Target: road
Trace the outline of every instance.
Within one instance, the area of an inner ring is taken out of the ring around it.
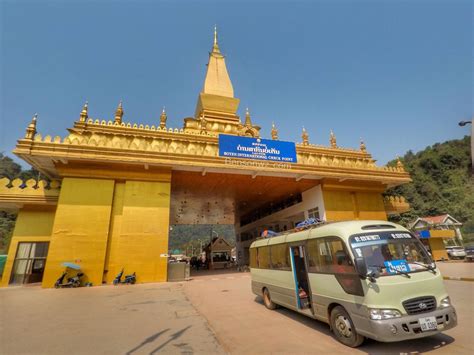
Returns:
[[[205,316],[221,344],[227,352],[236,354],[265,353],[340,353],[403,354],[422,353],[445,354],[472,354],[474,350],[474,340],[472,334],[474,314],[472,303],[474,296],[474,282],[454,281],[444,281],[458,313],[459,325],[455,328],[435,336],[411,341],[392,343],[380,343],[369,339],[358,349],[350,349],[334,340],[327,325],[323,323],[283,308],[272,311],[265,309],[260,298],[251,293],[249,273],[222,274],[195,276],[193,280],[184,284],[184,292],[200,313]]]
[[[474,282],[446,281],[446,285],[458,312],[459,326],[443,334],[414,341],[384,344],[369,340],[358,349],[349,349],[334,340],[327,325],[285,309],[270,311],[263,306],[260,299],[251,293],[249,273],[231,273],[196,276],[192,281],[179,283],[145,284],[130,286],[107,286],[73,289],[42,289],[38,287],[20,287],[0,288],[0,354],[134,354],[202,354],[329,353],[362,353],[385,354],[396,353],[471,354],[474,347],[474,338],[472,334],[474,314],[471,304],[474,297]]]
[[[182,290],[182,285],[170,283],[161,284],[143,284],[131,286],[107,286],[72,289],[42,289],[38,287],[13,287],[0,289],[0,355],[18,354],[134,354],[215,354],[225,353],[204,319],[186,298]]]

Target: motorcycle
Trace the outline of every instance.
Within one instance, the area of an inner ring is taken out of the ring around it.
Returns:
[[[134,271],[133,274],[127,275],[126,275],[124,279],[125,280],[122,280],[123,272],[124,274],[124,269],[122,269],[113,281],[114,286],[115,285],[122,284],[135,284],[136,282],[136,274]]]
[[[84,274],[80,272],[75,275],[75,276],[67,278],[67,282],[63,282],[67,274],[67,270],[66,272],[65,270],[55,283],[54,287],[57,288],[67,288],[74,287],[72,288],[80,287],[81,283],[81,278]]]

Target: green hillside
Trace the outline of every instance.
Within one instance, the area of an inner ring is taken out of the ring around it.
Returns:
[[[433,216],[448,213],[464,224],[463,229],[463,236],[474,241],[474,179],[472,173],[470,150],[470,137],[466,136],[462,139],[449,141],[442,143],[437,143],[415,154],[409,150],[401,160],[412,179],[411,183],[388,190],[387,194],[403,195],[410,204],[411,210],[401,215],[394,216],[391,221],[407,224],[419,216]],[[395,165],[396,159],[388,164]]]
[[[0,178],[4,177],[8,177],[9,179],[20,178],[23,180],[27,180],[38,176],[38,172],[32,169],[28,170],[22,170],[21,166],[13,161],[12,159],[0,153]],[[16,215],[13,213],[4,211],[0,211],[0,254],[4,254],[8,249],[9,242],[11,238],[16,218]]]

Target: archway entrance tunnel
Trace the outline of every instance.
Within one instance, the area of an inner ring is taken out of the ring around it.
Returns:
[[[289,177],[246,175],[231,173],[211,173],[180,171],[173,171],[171,185],[171,197],[169,251],[178,250],[189,255],[199,255],[200,251],[219,236],[223,237],[231,244],[235,244],[235,255],[239,264],[249,264],[249,246],[266,228],[277,232],[294,228],[295,224],[309,217],[324,217],[324,205],[322,196],[321,181],[317,179],[297,179]]]

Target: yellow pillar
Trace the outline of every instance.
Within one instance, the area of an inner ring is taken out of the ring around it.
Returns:
[[[127,181],[123,183],[117,183],[114,198],[111,229],[109,243],[110,247],[106,265],[107,275],[106,279],[110,284],[121,269],[125,268],[125,274],[136,272],[138,282],[161,282],[167,280],[167,258],[159,256],[168,252],[169,217],[170,209],[170,182],[168,178],[168,181],[149,182],[143,181]]]
[[[99,286],[102,282],[108,235],[114,188],[114,180],[110,180],[67,177],[63,179],[53,227],[43,283],[43,287],[52,287],[64,268],[61,264],[65,262],[74,262],[80,265],[85,275],[84,280]]]

